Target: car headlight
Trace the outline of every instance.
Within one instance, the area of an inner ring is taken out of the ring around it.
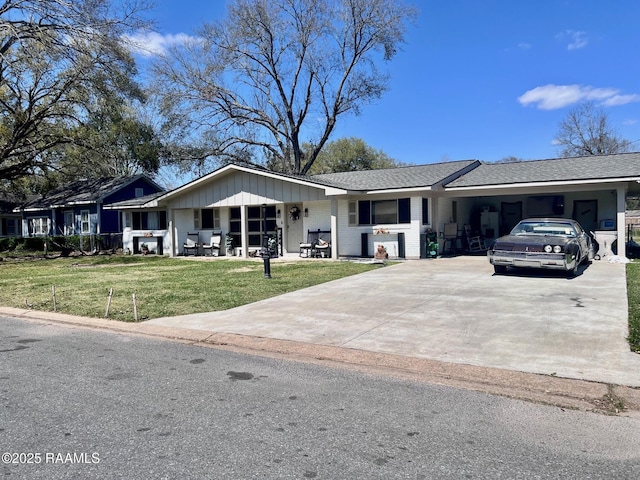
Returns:
[[[545,245],[544,247],[544,251],[547,253],[551,253],[553,250],[552,246],[550,245]]]
[[[562,249],[561,246],[554,246],[553,248],[553,252],[556,253],[556,254],[561,253]]]

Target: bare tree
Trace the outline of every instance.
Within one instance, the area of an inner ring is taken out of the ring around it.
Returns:
[[[628,152],[633,143],[620,137],[610,124],[607,113],[600,107],[596,106],[593,102],[586,102],[571,110],[566,118],[561,122],[559,131],[556,140],[560,147],[559,152],[560,156],[565,157],[600,155]]]
[[[60,157],[49,153],[60,146],[77,143],[77,127],[87,120],[90,106],[100,104],[100,99],[108,94],[124,97],[140,97],[141,92],[132,79],[135,72],[135,64],[121,41],[124,32],[146,25],[139,14],[148,7],[144,0],[131,0],[115,2],[108,0],[4,0],[0,6],[0,179],[7,181],[54,166],[49,162]]]
[[[175,50],[156,65],[157,78],[163,85],[167,109],[173,127],[201,130],[207,135],[211,155],[229,159],[261,158],[282,171],[299,174],[307,173],[330,136],[339,117],[348,113],[359,114],[365,104],[379,98],[388,87],[388,75],[377,68],[381,60],[391,60],[404,40],[406,21],[414,18],[415,10],[398,0],[235,0],[229,5],[226,19],[203,26],[198,40],[183,48]],[[314,147],[304,155],[302,142],[307,142]]]

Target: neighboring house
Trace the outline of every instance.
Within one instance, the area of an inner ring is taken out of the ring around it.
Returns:
[[[116,233],[123,232],[118,212],[104,209],[105,204],[140,197],[161,191],[161,187],[144,175],[129,177],[107,178],[81,180],[65,185],[14,209],[14,211],[22,214],[21,234],[25,236],[72,235],[85,235]]]
[[[640,153],[505,163],[485,163],[475,160],[447,162],[387,169],[326,174],[305,177],[281,174],[250,166],[230,164],[174,190],[137,202],[120,202],[107,208],[124,210],[125,224],[137,214],[141,220],[124,233],[124,246],[135,252],[134,243],[143,238],[154,238],[169,256],[180,255],[188,233],[199,232],[201,242],[207,242],[213,231],[231,235],[235,242],[234,253],[245,256],[262,245],[265,224],[267,234],[278,236],[283,253],[298,252],[309,231],[330,231],[332,257],[371,256],[378,245],[383,244],[392,258],[420,258],[426,255],[425,238],[428,231],[437,232],[442,239],[446,224],[456,224],[459,231],[467,229],[489,241],[506,232],[520,219],[533,216],[571,217],[580,221],[587,230],[609,229],[617,231],[619,238],[624,239],[626,195],[640,192]],[[143,225],[142,219],[145,212],[166,220],[158,229]],[[624,255],[625,243],[619,241],[618,254]]]
[[[18,205],[18,201],[10,195],[2,193],[0,193],[0,237],[16,236],[20,236],[21,215],[14,212],[14,208]]]

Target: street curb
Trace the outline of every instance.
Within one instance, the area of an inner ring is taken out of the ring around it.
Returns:
[[[43,323],[48,323],[154,337],[251,354],[276,357],[340,368],[356,369],[365,373],[388,376],[476,391],[565,408],[640,418],[640,389],[624,386],[538,374],[447,362],[338,347],[228,333],[218,333],[189,329],[157,326],[144,323],[130,323],[113,320],[6,307],[0,307],[0,315]]]

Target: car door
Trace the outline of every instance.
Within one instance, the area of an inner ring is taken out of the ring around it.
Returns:
[[[580,261],[588,257],[591,247],[591,243],[587,233],[583,230],[579,224],[575,224],[575,227],[577,235],[577,239],[580,250]]]

